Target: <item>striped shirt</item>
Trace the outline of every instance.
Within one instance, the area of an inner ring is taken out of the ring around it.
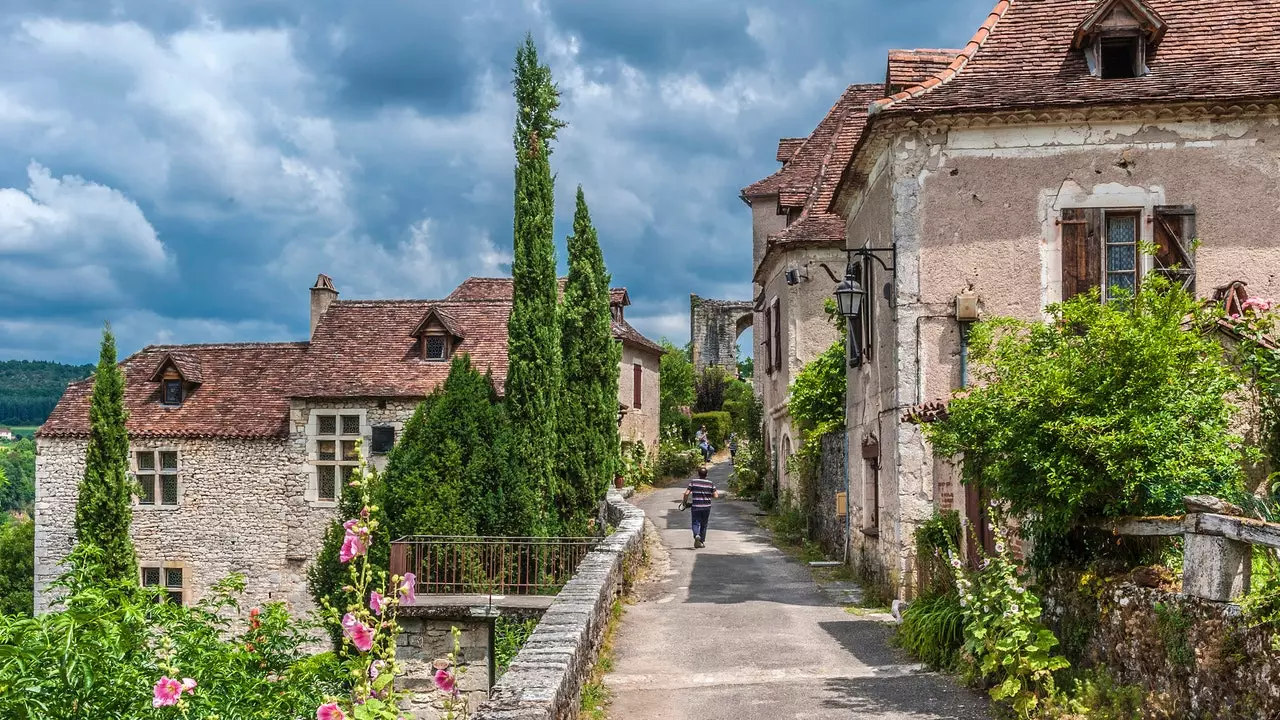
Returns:
[[[708,479],[697,478],[690,480],[687,487],[691,497],[691,507],[696,508],[707,508],[711,507],[711,502],[716,491],[716,487],[713,482]]]

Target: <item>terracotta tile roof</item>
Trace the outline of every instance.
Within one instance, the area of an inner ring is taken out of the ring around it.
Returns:
[[[624,320],[613,320],[612,325],[613,336],[623,343],[649,350],[660,355],[665,352],[660,345],[649,339]]]
[[[611,288],[610,293],[610,301],[611,305],[620,305],[624,307],[629,306],[631,302],[626,288]]]
[[[348,397],[423,398],[448,376],[450,362],[423,360],[417,339],[411,335],[431,310],[450,318],[462,340],[454,353],[468,353],[481,372],[491,371],[500,393],[507,370],[507,322],[512,308],[509,300],[480,299],[459,301],[401,300],[371,301],[335,301],[318,323],[308,349],[287,392],[292,397],[325,398]]]
[[[1222,100],[1236,102],[1280,97],[1280,3],[1272,1],[1242,3],[1231,0],[1147,0],[1146,5],[1168,25],[1162,40],[1147,52],[1147,76],[1109,80],[1091,76],[1082,51],[1071,49],[1076,31],[1095,9],[1095,0],[1001,0],[961,54],[944,70],[915,87],[878,102],[875,109],[907,114],[952,111],[980,111],[1131,103]]]
[[[198,384],[203,381],[203,374],[199,356],[194,353],[183,350],[173,350],[162,355],[149,379],[154,382],[159,382],[165,370],[171,365],[175,368],[185,381]]]
[[[878,85],[850,85],[820,122],[812,133],[795,149],[793,154],[783,167],[773,174],[742,189],[741,194],[744,199],[767,196],[779,195],[779,205],[786,207],[801,207],[812,191],[831,148],[832,141],[839,131],[846,115],[853,109],[865,110],[870,101],[883,95],[883,88]],[[873,98],[867,99],[869,86],[877,88]],[[790,143],[787,138],[780,142],[779,155],[783,153],[782,146]]]
[[[784,163],[790,161],[797,151],[804,143],[807,138],[780,138],[776,154],[776,158],[777,162]]]
[[[288,435],[289,402],[285,391],[307,347],[306,343],[249,344],[150,346],[125,359],[121,364],[126,380],[125,404],[129,414],[127,429],[133,438],[166,437],[268,438]],[[93,380],[89,378],[69,385],[59,403],[39,432],[40,437],[87,437],[89,428],[88,409]],[[204,380],[201,384],[187,387],[187,394],[181,407],[168,407],[160,404],[160,384],[150,380],[155,368],[166,356],[181,355],[199,362]]]
[[[955,49],[912,49],[908,50],[889,50],[888,57],[886,79],[887,92],[893,92],[920,84],[929,77],[947,68],[962,51]]]

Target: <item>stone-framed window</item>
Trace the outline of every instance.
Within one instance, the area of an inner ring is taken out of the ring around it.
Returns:
[[[186,604],[188,584],[189,580],[184,563],[176,562],[169,563],[141,563],[140,568],[140,577],[142,586],[146,587],[159,586],[164,588],[169,601],[181,605]]]
[[[134,475],[140,487],[135,504],[139,507],[177,508],[181,501],[181,485],[179,479],[181,474],[179,453],[177,449],[164,448],[135,450],[132,454]]]
[[[1059,222],[1061,233],[1062,299],[1066,300],[1092,288],[1100,288],[1103,301],[1110,301],[1122,291],[1132,294],[1141,287],[1143,275],[1157,273],[1193,292],[1195,288],[1195,207],[1186,205],[1155,205],[1148,207],[1080,207],[1063,209]],[[1155,255],[1149,255],[1142,249],[1148,243],[1155,248]]]
[[[319,409],[312,412],[308,424],[308,454],[312,467],[307,500],[322,504],[335,504],[340,497],[342,490],[349,482],[359,463],[358,444],[369,432],[366,410],[352,409]]]

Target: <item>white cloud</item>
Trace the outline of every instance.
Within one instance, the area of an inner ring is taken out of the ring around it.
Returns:
[[[38,320],[6,319],[0,316],[0,357],[29,358],[69,358],[85,361],[93,359],[100,340],[103,321],[110,321],[120,355],[125,356],[147,345],[158,344],[280,341],[301,340],[282,324],[253,320],[230,321],[210,318],[173,318],[142,309],[118,313],[103,313],[104,317],[67,319],[49,318]]]
[[[54,177],[48,169],[33,161],[28,165],[28,189],[0,188],[0,255],[6,259],[0,266],[0,280],[8,293],[43,299],[117,300],[121,295],[120,278],[129,274],[161,275],[173,262],[159,236],[137,205],[118,190],[74,176]]]

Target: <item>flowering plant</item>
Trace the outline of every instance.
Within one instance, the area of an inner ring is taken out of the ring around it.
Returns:
[[[346,605],[337,608],[325,600],[325,611],[330,621],[340,626],[345,659],[344,666],[352,679],[349,692],[343,696],[328,696],[316,711],[316,720],[396,720],[400,717],[399,703],[408,693],[394,689],[394,680],[401,670],[396,659],[396,639],[399,633],[396,611],[400,604],[415,602],[416,579],[412,573],[390,577],[368,557],[374,534],[378,531],[377,508],[372,502],[370,488],[377,480],[376,470],[369,468],[361,452],[359,465],[345,492],[359,493],[362,506],[358,516],[343,523],[344,535],[338,560],[346,566],[346,584],[342,588]]]
[[[467,698],[461,694],[460,679],[466,672],[466,666],[458,664],[461,656],[460,633],[457,627],[451,627],[451,634],[453,642],[453,650],[444,657],[435,661],[434,666],[436,671],[433,678],[435,686],[445,697],[443,704],[445,713],[440,720],[467,720],[469,709]]]
[[[1070,665],[1064,657],[1051,652],[1059,644],[1054,634],[1040,623],[1041,609],[1039,598],[1028,589],[1020,577],[1005,528],[997,518],[998,508],[993,504],[991,526],[995,539],[996,556],[983,556],[981,567],[976,573],[967,572],[955,547],[948,548],[948,561],[954,575],[965,620],[964,634],[965,638],[964,654],[969,658],[973,675],[977,678],[994,684],[990,692],[993,699],[1009,702],[1020,718],[1032,717],[1036,708],[1057,695],[1053,673]]]

